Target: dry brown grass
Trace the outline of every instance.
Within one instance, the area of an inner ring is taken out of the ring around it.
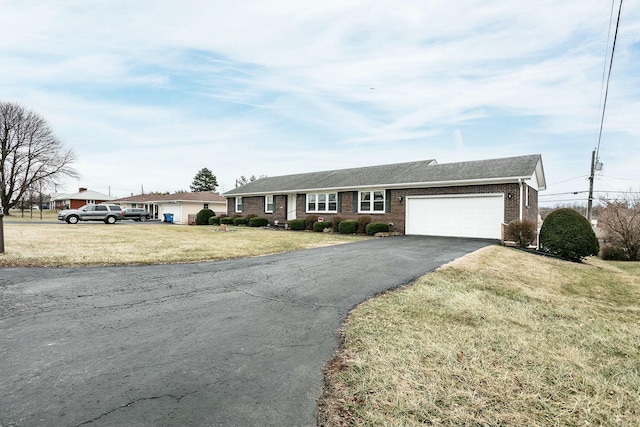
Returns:
[[[477,426],[579,426],[597,425],[620,426],[640,425],[640,263],[610,263],[595,259],[581,265],[542,257],[492,245],[420,279],[413,285],[366,302],[351,312],[344,330],[344,346],[328,366],[325,374],[326,392],[320,402],[319,422],[327,426],[389,426],[412,425]]]
[[[230,227],[230,232],[220,232],[215,226],[180,226],[159,223],[155,224],[121,223],[110,225],[99,223],[83,223],[75,225],[61,224],[34,224],[27,221],[22,223],[9,222],[4,224],[5,244],[5,253],[0,255],[0,266],[44,266],[48,267],[172,263],[193,262],[248,257],[362,240],[364,237],[325,233],[279,231],[245,227]]]

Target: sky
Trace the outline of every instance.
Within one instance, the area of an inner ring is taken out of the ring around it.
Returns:
[[[143,192],[188,190],[195,174],[205,166],[216,175],[220,192],[231,190],[239,176],[271,176],[431,159],[446,163],[541,153],[548,189],[540,194],[540,204],[586,203],[592,151],[597,148],[603,167],[594,180],[595,196],[614,195],[616,191],[640,191],[640,5],[636,2],[623,2],[601,136],[600,131],[606,81],[620,0],[563,0],[513,1],[333,0],[306,2],[286,0],[154,0],[0,0],[0,101],[17,103],[45,118],[58,138],[75,153],[78,178],[63,179],[56,192],[74,193],[80,186],[121,198]]]

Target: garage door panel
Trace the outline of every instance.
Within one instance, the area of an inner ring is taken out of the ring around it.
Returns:
[[[502,195],[491,195],[487,196],[407,198],[406,229],[406,234],[500,239],[500,225],[503,221],[504,213],[504,203]]]

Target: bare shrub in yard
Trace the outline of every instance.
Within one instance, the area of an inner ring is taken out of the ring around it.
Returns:
[[[509,223],[506,229],[506,239],[516,242],[517,246],[522,248],[526,248],[534,242],[537,234],[537,223],[531,220],[514,220]]]
[[[601,199],[602,206],[600,210],[599,222],[605,233],[605,238],[607,242],[619,247],[625,250],[629,260],[637,260],[640,250],[640,196],[634,195],[629,192],[624,194],[619,198],[614,200]]]
[[[339,232],[339,223],[346,219],[346,218],[343,217],[339,215],[335,215],[331,218],[332,230],[335,232]]]
[[[357,233],[362,234],[366,233],[367,228],[368,224],[370,224],[372,220],[372,217],[368,215],[362,215],[357,218],[358,226]]]

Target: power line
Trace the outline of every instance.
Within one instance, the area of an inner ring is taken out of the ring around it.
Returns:
[[[624,0],[620,0],[615,32],[613,41],[611,54],[608,74],[604,99],[599,133],[597,146],[596,151],[596,160],[599,156],[599,153],[605,115],[607,102],[608,94],[613,62],[616,44],[619,26],[622,6]]]

